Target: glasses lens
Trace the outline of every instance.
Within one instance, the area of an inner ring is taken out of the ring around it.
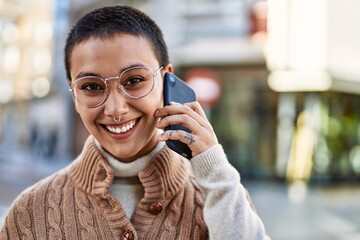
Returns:
[[[153,88],[154,82],[154,78],[153,74],[151,70],[146,68],[132,68],[123,72],[120,76],[120,82],[122,90],[129,96],[135,98],[140,98],[145,96],[150,93]]]
[[[73,87],[75,98],[81,103],[89,107],[95,107],[102,103],[106,98],[107,87],[104,81],[101,79],[97,77],[93,77],[89,76],[90,77],[85,77],[77,79],[74,83]]]

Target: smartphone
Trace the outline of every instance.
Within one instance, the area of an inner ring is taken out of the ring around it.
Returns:
[[[196,96],[194,90],[189,86],[185,82],[175,75],[171,73],[167,72],[164,77],[164,106],[169,105],[171,101],[179,103],[186,103],[196,101]],[[178,140],[167,140],[166,143],[169,148],[188,159],[192,159],[192,153],[188,145]],[[180,124],[175,125],[170,125],[164,129],[167,130],[182,130],[187,132],[191,132],[189,129]]]

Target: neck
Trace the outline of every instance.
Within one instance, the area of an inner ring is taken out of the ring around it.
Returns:
[[[156,146],[147,154],[142,156],[131,162],[127,163],[122,162],[118,159],[117,159],[102,148],[99,142],[95,140],[96,145],[102,154],[114,171],[114,176],[117,177],[129,177],[136,176],[147,167],[152,158],[156,155],[164,148],[165,144],[164,142],[158,142]]]

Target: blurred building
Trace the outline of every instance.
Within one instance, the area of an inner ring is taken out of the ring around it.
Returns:
[[[63,70],[59,71],[59,60],[57,56],[61,54],[56,45],[61,38],[60,32],[64,26],[64,20],[66,16],[62,6],[67,1],[41,0],[5,0],[0,2],[0,117],[0,162],[2,167],[6,164],[13,164],[31,166],[37,163],[48,163],[53,166],[68,161],[70,148],[67,144],[69,115],[68,111],[69,99],[63,95],[67,90]]]
[[[86,0],[2,0],[0,7],[0,163],[35,162],[65,164],[79,153],[87,133],[74,109],[66,81],[63,59],[63,49],[67,33],[73,24],[84,14],[98,7],[119,4],[125,4],[137,7],[152,17],[163,31],[169,49],[170,59],[178,76],[193,84],[213,126],[232,164],[241,172],[243,177],[309,178],[313,179],[360,178],[360,113],[358,109],[359,73],[357,66],[360,48],[356,46],[360,33],[356,28],[356,23],[360,20],[356,13],[360,3],[355,0],[342,1],[338,0],[299,1],[295,0],[280,1],[268,0]],[[293,169],[303,169],[294,173]]]
[[[356,0],[320,0],[314,1],[308,0],[298,1],[294,0],[282,1],[269,0],[269,28],[267,52],[267,62],[270,73],[268,81],[271,89],[279,93],[277,131],[276,172],[278,176],[306,180],[310,179],[318,180],[359,179],[360,173],[360,121],[359,99],[360,87],[360,71],[358,66],[360,62],[360,32],[358,26],[360,18],[356,10],[360,8],[360,2]]]

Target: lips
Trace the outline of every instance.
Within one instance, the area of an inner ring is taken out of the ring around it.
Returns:
[[[134,120],[133,120],[121,125],[116,126],[112,125],[105,125],[106,129],[112,133],[118,134],[122,134],[125,133],[131,129],[135,126],[138,120],[138,119]]]

